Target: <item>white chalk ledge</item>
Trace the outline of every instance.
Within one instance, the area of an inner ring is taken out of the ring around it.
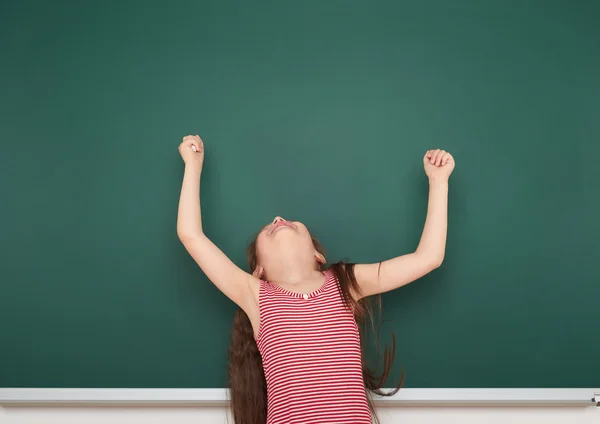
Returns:
[[[228,404],[228,389],[190,389],[130,388],[0,388],[0,405],[163,405],[186,405],[219,406]],[[591,406],[600,404],[600,388],[574,388],[538,389],[534,388],[518,389],[489,389],[485,388],[469,389],[447,389],[403,388],[394,396],[374,399],[378,406],[425,405],[502,405]]]

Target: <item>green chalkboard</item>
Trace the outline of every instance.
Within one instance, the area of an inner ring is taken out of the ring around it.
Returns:
[[[235,306],[212,286],[177,240],[176,215],[183,165],[176,148],[184,135],[199,133],[207,145],[202,194],[204,230],[237,263],[244,266],[245,245],[260,227],[277,215],[303,221],[329,250],[328,260],[376,261],[407,253],[416,247],[424,221],[428,188],[421,157],[427,149],[442,147],[455,155],[457,166],[451,180],[447,255],[442,267],[421,280],[384,296],[383,342],[393,330],[399,340],[394,377],[404,368],[407,387],[595,387],[600,383],[598,320],[600,313],[600,197],[598,165],[600,153],[600,3],[589,1],[479,0],[378,1],[85,1],[58,2],[4,1],[0,6],[0,192],[0,387],[226,387],[226,353]]]

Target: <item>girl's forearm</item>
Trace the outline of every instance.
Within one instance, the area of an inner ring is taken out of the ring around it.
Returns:
[[[193,165],[186,165],[182,185],[179,202],[177,224],[177,232],[180,237],[188,237],[202,234],[201,208],[200,203],[200,186],[201,168]]]
[[[448,180],[431,178],[429,182],[429,196],[426,220],[420,242],[415,253],[422,254],[430,259],[437,264],[441,264],[444,258],[447,232],[448,187]]]

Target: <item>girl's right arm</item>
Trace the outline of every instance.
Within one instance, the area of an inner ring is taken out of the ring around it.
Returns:
[[[185,163],[185,169],[179,203],[177,223],[177,234],[186,249],[210,280],[228,297],[246,312],[250,316],[254,315],[257,309],[258,279],[236,266],[204,233],[202,227],[200,203],[200,180],[204,157],[204,146],[201,139],[197,136],[185,136],[179,147],[179,151]]]

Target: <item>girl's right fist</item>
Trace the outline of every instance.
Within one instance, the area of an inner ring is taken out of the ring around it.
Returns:
[[[188,135],[184,137],[181,143],[178,148],[180,154],[186,165],[197,166],[201,169],[203,164],[204,156],[204,146],[202,141],[200,137],[196,134],[197,135]]]

